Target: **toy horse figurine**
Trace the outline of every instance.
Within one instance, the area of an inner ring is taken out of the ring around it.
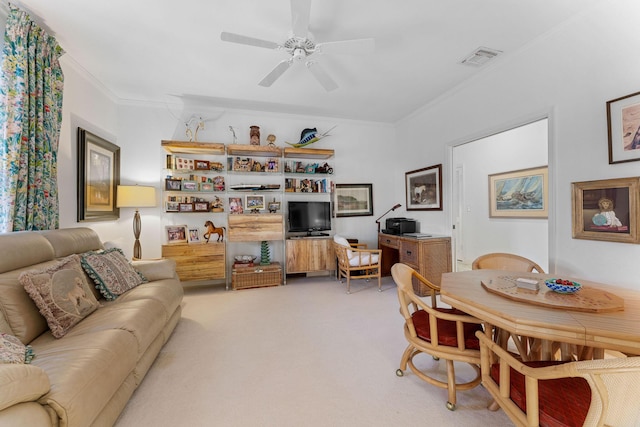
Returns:
[[[304,129],[301,133],[301,137],[299,143],[294,144],[284,141],[288,144],[296,148],[301,148],[316,142],[325,137],[330,136],[329,132],[337,126],[333,126],[333,127],[323,133],[319,135],[316,128],[310,128]]]
[[[207,232],[205,232],[203,236],[206,240],[206,243],[208,243],[210,238],[212,234],[216,234],[218,235],[217,242],[223,241],[224,237],[224,235],[225,227],[215,227],[215,226],[212,221],[206,221],[205,224],[206,229],[207,227]]]

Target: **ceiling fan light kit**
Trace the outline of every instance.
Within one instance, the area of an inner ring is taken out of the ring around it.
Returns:
[[[272,41],[226,32],[221,32],[221,40],[224,41],[275,50],[285,50],[291,57],[282,61],[258,83],[260,86],[269,87],[295,62],[305,62],[306,67],[327,92],[337,89],[338,85],[334,80],[322,67],[316,60],[306,60],[315,54],[365,54],[373,52],[375,43],[372,38],[339,41],[316,44],[312,35],[308,30],[311,4],[311,0],[291,0],[292,26],[292,35],[281,45]]]

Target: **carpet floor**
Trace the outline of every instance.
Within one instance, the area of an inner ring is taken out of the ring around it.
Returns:
[[[469,391],[458,392],[457,410],[446,410],[447,391],[427,384],[408,371],[400,378],[395,373],[406,345],[395,285],[390,277],[383,280],[383,292],[377,292],[377,283],[360,280],[352,281],[352,294],[345,294],[346,285],[329,277],[289,278],[286,286],[230,291],[217,287],[192,287],[185,290],[182,319],[117,422],[117,427],[142,426],[507,426],[513,425],[502,411],[492,412],[486,409],[491,397],[481,386]],[[419,365],[446,379],[445,363],[425,355],[414,360]],[[466,364],[456,364],[456,376],[463,381],[471,379],[474,371]]]

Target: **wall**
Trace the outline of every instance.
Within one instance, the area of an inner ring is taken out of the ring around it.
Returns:
[[[571,275],[628,287],[640,288],[638,263],[634,261],[640,254],[640,246],[636,245],[573,239],[571,229],[571,182],[635,176],[639,175],[639,163],[608,165],[606,101],[639,91],[640,85],[635,71],[640,67],[640,56],[632,54],[637,38],[637,17],[640,13],[640,3],[629,0],[614,0],[599,4],[516,52],[509,52],[470,81],[430,104],[398,124],[399,141],[408,155],[403,160],[408,170],[429,164],[445,162],[445,211],[441,213],[422,213],[419,217],[432,228],[446,230],[450,224],[451,167],[446,164],[451,145],[485,136],[547,114],[550,119],[549,157],[551,190],[549,229],[550,270],[560,275]],[[403,184],[398,184],[396,192],[403,191]]]
[[[480,255],[492,252],[508,252],[524,256],[535,261],[546,271],[548,270],[548,234],[547,219],[515,218],[489,218],[489,200],[488,175],[548,165],[547,120],[541,120],[526,125],[455,147],[453,151],[453,168],[463,167],[463,202],[461,218],[461,224],[456,224],[458,235],[458,248],[463,249],[456,253],[457,259],[468,265]],[[457,193],[453,190],[452,197]],[[455,199],[453,205],[455,210]]]

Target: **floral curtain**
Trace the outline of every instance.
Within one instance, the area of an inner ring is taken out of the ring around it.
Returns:
[[[27,13],[11,5],[6,25],[0,80],[0,232],[51,229],[59,227],[59,214],[57,180],[57,155],[62,113],[63,74],[58,61],[59,57],[64,53],[54,37],[50,36],[32,20]]]

